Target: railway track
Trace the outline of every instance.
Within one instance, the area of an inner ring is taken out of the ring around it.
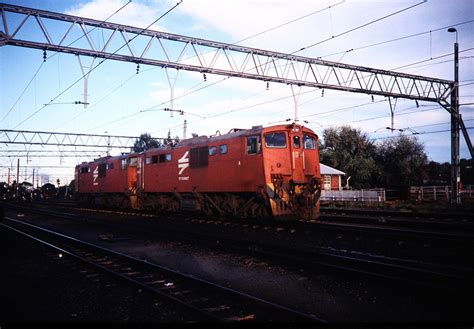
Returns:
[[[455,213],[450,213],[440,212],[434,213],[390,211],[386,210],[359,209],[351,208],[337,208],[321,207],[321,214],[320,221],[325,222],[364,224],[383,226],[389,226],[410,228],[446,230],[453,231],[455,230],[467,232],[474,232],[474,214],[465,212]]]
[[[211,248],[216,248],[216,240],[220,241],[218,248],[234,251],[240,254],[245,253],[276,262],[282,262],[290,266],[318,269],[322,267],[327,268],[392,280],[397,280],[437,288],[446,288],[451,290],[460,288],[473,287],[474,269],[470,267],[395,257],[380,256],[353,250],[318,247],[302,244],[295,248],[291,242],[286,245],[273,243],[269,240],[262,241],[257,239],[249,240],[244,240],[207,233],[203,230],[185,230],[173,229],[148,225],[140,226],[137,221],[132,225],[127,225],[127,230],[142,230],[142,234],[151,234],[155,237],[179,236],[180,241],[185,241],[192,244],[197,242],[201,245],[205,245]],[[214,224],[210,221],[190,220],[204,226]],[[313,223],[312,229],[321,230],[322,225]],[[351,230],[364,231],[365,228],[352,228]],[[370,234],[378,233],[382,228],[378,228]],[[385,232],[385,234],[398,234],[401,232]],[[336,229],[331,224],[330,229]]]
[[[73,259],[81,264],[144,289],[182,307],[192,314],[195,321],[238,321],[279,322],[298,321],[325,322],[314,315],[301,312],[257,297],[188,275],[177,272],[171,269],[120,253],[71,237],[48,230],[44,228],[7,217],[6,221],[1,225],[53,249],[65,258]]]

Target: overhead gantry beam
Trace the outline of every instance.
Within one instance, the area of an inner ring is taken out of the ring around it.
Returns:
[[[438,102],[447,100],[453,88],[452,81],[346,64],[218,42],[118,24],[58,13],[6,4],[0,4],[3,28],[0,34],[0,45],[11,45],[94,57],[184,70],[302,86],[322,88],[384,96]],[[30,28],[36,28],[36,33],[21,33],[27,24]],[[73,46],[77,36],[82,39],[80,48]],[[103,42],[93,38],[93,34],[106,38]],[[89,33],[95,28],[99,32]],[[104,43],[99,48],[99,42]]]
[[[10,144],[52,146],[71,147],[83,147],[100,148],[121,149],[133,147],[134,142],[141,137],[105,135],[83,134],[36,131],[16,130],[0,130],[0,143]],[[153,138],[154,140],[163,141],[163,138]]]

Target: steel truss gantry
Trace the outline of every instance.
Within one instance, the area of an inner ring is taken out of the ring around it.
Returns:
[[[247,47],[168,33],[47,11],[0,3],[3,27],[0,31],[0,46],[9,45],[94,57],[135,63],[142,64],[206,73],[294,85],[329,89],[397,98],[401,98],[441,103],[451,114],[452,130],[452,167],[459,167],[459,131],[460,121],[458,97],[452,97],[458,94],[458,85],[453,81],[347,64]],[[452,177],[453,199],[459,201],[458,183],[460,170],[456,169],[457,177]],[[18,37],[26,24],[38,33],[28,33],[22,38]],[[97,30],[97,35],[101,35],[103,46],[98,39],[93,38],[92,30]],[[77,39],[84,39],[79,47],[72,46]]]
[[[119,149],[130,149],[139,137],[109,135],[87,134],[64,133],[56,132],[33,131],[21,130],[0,130],[0,144],[11,144],[32,145],[70,147],[87,147],[96,148]],[[158,141],[163,141],[163,138],[153,138]]]

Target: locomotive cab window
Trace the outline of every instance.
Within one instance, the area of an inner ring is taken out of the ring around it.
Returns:
[[[121,169],[124,170],[127,168],[127,159],[121,159]]]
[[[137,166],[137,158],[135,157],[133,158],[129,158],[128,162],[128,166],[135,167]]]
[[[301,141],[300,136],[294,136],[293,139],[293,147],[296,148],[300,148],[301,144]]]
[[[158,156],[157,155],[153,155],[152,158],[152,163],[154,164],[158,163]]]
[[[213,156],[217,154],[217,150],[216,146],[211,146],[213,147],[209,147],[209,156]]]
[[[253,136],[248,136],[247,139],[247,154],[256,154],[261,153],[261,137],[260,135],[257,135]]]
[[[108,163],[107,166],[107,170],[113,170],[114,168],[114,163],[112,162],[110,163]]]
[[[81,167],[80,170],[81,174],[88,173],[89,173],[89,167]]]
[[[267,147],[272,148],[285,148],[287,144],[286,143],[286,134],[283,132],[275,132],[273,133],[269,133],[265,135],[265,143]]]
[[[304,135],[303,137],[303,141],[304,149],[316,149],[316,139],[312,136],[308,135]]]

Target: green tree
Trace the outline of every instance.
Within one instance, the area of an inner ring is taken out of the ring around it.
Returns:
[[[171,133],[169,129],[167,137],[163,142],[163,146],[169,146],[173,147],[177,145],[178,144],[180,140],[178,136],[176,136],[173,138],[171,137]]]
[[[422,185],[424,180],[426,180],[428,176],[426,169],[428,165],[428,159],[424,149],[424,145],[415,137],[410,137],[401,135],[396,138],[386,140],[377,146],[377,161],[381,169],[379,180],[381,186],[391,189],[396,189],[405,192],[409,186],[416,185]]]
[[[474,168],[473,170],[474,164],[474,160],[472,159],[460,159],[460,169],[461,181],[463,185],[473,185],[474,183]]]
[[[451,164],[447,162],[443,163],[439,163],[434,161],[430,161],[426,167],[426,170],[428,177],[424,185],[430,186],[435,185],[450,185],[451,168]]]
[[[351,177],[351,186],[357,189],[375,187],[374,183],[378,170],[377,164],[374,159],[376,148],[374,144],[369,140],[368,136],[359,129],[354,129],[347,125],[342,127],[325,129],[323,133],[323,142],[320,151],[320,162],[329,166],[334,167],[344,172]]]
[[[134,145],[132,148],[132,152],[141,152],[151,148],[157,148],[162,147],[162,144],[157,140],[152,138],[150,134],[148,133],[142,133],[139,138],[135,140]]]

